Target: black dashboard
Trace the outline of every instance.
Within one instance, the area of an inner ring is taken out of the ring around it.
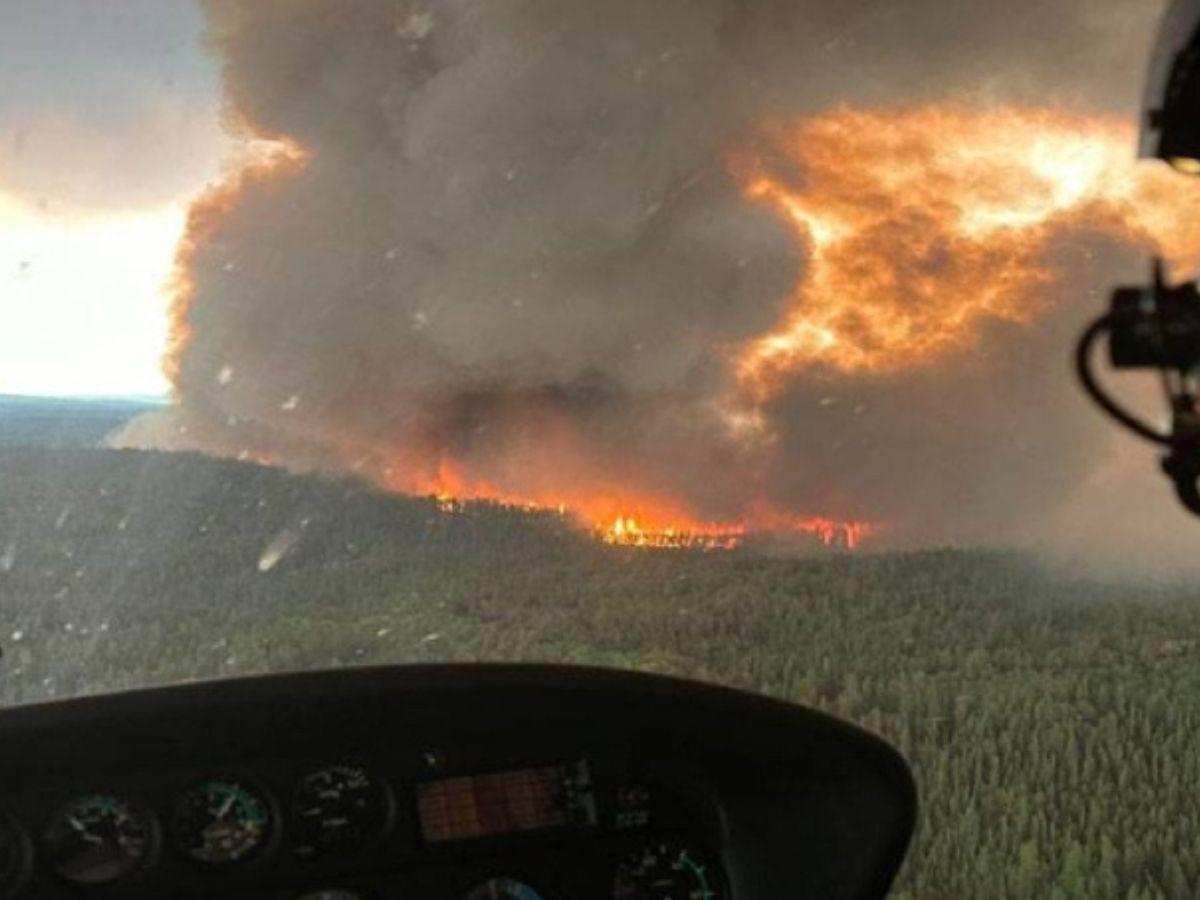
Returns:
[[[869,898],[884,896],[907,848],[916,811],[910,772],[898,754],[877,738],[814,711],[737,691],[652,676],[571,667],[472,665],[358,669],[186,685],[0,711],[0,898],[274,898],[289,900],[767,900],[771,898]]]

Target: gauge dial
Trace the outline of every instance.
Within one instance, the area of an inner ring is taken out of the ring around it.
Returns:
[[[614,877],[613,894],[614,900],[720,900],[721,894],[717,873],[698,851],[668,842],[649,845],[620,864]]]
[[[176,847],[184,854],[200,862],[212,864],[228,864],[246,859],[262,848],[270,838],[272,823],[269,802],[262,794],[243,782],[228,780],[211,780],[196,786],[185,793],[178,804],[172,818],[172,831]]]
[[[0,813],[0,898],[12,896],[23,886],[29,874],[31,859],[30,845],[24,833],[12,819]]]
[[[97,794],[78,798],[57,812],[47,828],[43,838],[48,863],[58,875],[71,882],[88,885],[104,884],[116,880],[134,870],[148,859],[154,849],[155,833],[153,822],[148,813],[117,797]]]
[[[358,766],[336,765],[315,771],[302,778],[293,793],[292,812],[294,847],[296,854],[302,857],[313,857],[326,853],[361,849],[379,838],[387,830],[392,809],[391,798],[386,785]]]
[[[500,877],[490,879],[474,888],[466,896],[463,900],[542,900],[541,896],[535,889],[524,883],[511,878]]]

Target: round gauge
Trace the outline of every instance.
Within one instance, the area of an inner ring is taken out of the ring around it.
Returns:
[[[500,877],[490,879],[471,890],[463,900],[542,900],[541,896],[535,889],[524,883],[511,878]]]
[[[8,897],[16,893],[24,884],[29,875],[31,862],[30,844],[24,833],[12,819],[0,813],[0,897]]]
[[[294,850],[300,857],[313,857],[330,852],[341,852],[361,849],[381,837],[388,827],[392,807],[390,794],[385,784],[371,776],[366,770],[353,765],[335,765],[312,772],[301,779],[293,794],[292,807]]]
[[[613,891],[614,900],[720,900],[721,894],[718,879],[714,870],[697,851],[667,842],[649,845],[619,864],[614,880]]]
[[[145,862],[154,850],[155,830],[149,814],[116,797],[98,794],[85,796],[74,800],[55,814],[43,836],[47,861],[56,873],[68,881],[88,885],[104,884],[124,876]]]
[[[175,845],[179,851],[197,861],[210,864],[228,864],[246,859],[262,848],[270,838],[272,822],[269,802],[263,795],[243,782],[228,780],[212,780],[200,784],[187,791],[180,800],[174,812],[171,825]]]

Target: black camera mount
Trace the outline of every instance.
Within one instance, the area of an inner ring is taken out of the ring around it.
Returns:
[[[1171,287],[1165,282],[1161,260],[1155,262],[1152,287],[1122,287],[1113,292],[1111,310],[1091,323],[1078,343],[1075,366],[1085,390],[1101,409],[1128,430],[1166,449],[1161,464],[1183,505],[1194,515],[1200,516],[1200,411],[1196,408],[1200,391],[1200,294],[1194,281]],[[1157,429],[1123,407],[1098,381],[1093,366],[1094,344],[1107,335],[1111,366],[1118,370],[1158,370],[1161,374],[1163,387],[1171,413],[1170,430]]]

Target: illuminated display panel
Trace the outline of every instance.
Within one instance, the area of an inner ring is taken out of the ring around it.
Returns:
[[[512,833],[595,824],[596,812],[590,777],[586,761],[470,776],[455,777],[419,785],[417,791],[419,819],[424,839],[432,843]]]

